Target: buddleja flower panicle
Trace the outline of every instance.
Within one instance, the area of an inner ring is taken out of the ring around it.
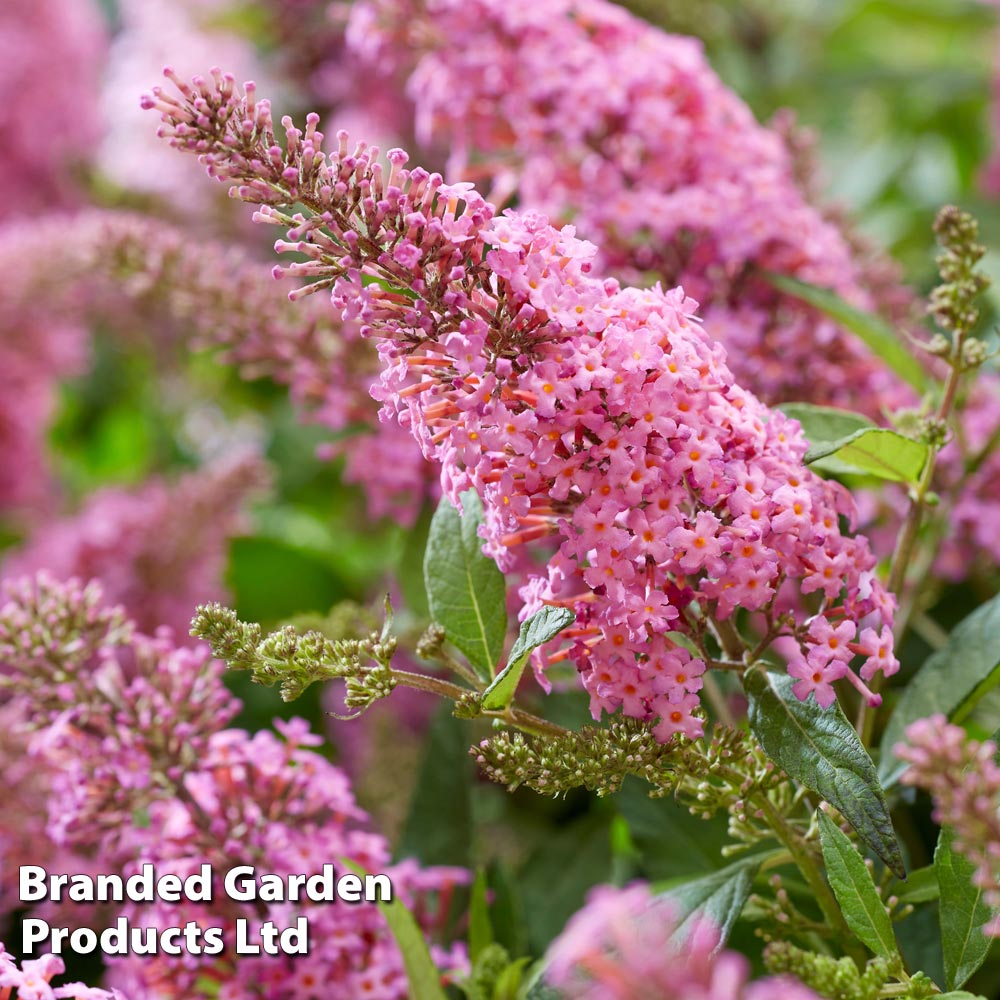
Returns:
[[[760,840],[759,829],[749,830],[746,802],[761,793],[776,796],[775,805],[790,811],[798,804],[794,793],[783,795],[791,786],[784,774],[770,763],[746,732],[718,726],[709,738],[689,741],[679,737],[666,746],[656,741],[648,728],[635,720],[614,720],[606,727],[585,727],[561,736],[543,738],[505,729],[473,746],[469,751],[488,777],[512,790],[523,785],[542,795],[560,795],[580,786],[603,797],[617,792],[629,774],[648,782],[651,798],[673,794],[694,813],[708,817],[721,809],[732,810],[736,839],[754,843]]]
[[[203,80],[182,88],[180,100],[156,93],[147,103],[163,113],[166,134],[177,147],[201,153],[211,174],[240,182],[254,200],[269,199],[256,217],[290,226],[296,249],[311,255],[310,278],[333,281],[333,305],[377,342],[384,373],[376,390],[385,417],[409,427],[427,458],[440,465],[442,488],[453,503],[470,487],[484,499],[486,550],[504,570],[515,568],[522,546],[556,546],[544,574],[532,573],[521,591],[526,616],[548,602],[572,607],[576,615],[575,641],[559,654],[576,662],[596,715],[617,710],[654,724],[658,739],[700,735],[702,724],[696,713],[710,634],[740,606],[761,614],[768,645],[780,633],[796,638],[800,650],[790,665],[800,695],[833,701],[833,682],[845,677],[874,702],[865,680],[896,669],[891,637],[893,600],[878,583],[867,541],[841,534],[839,517],[854,518],[847,490],[812,473],[801,463],[806,445],[796,425],[735,385],[720,347],[699,327],[694,304],[681,290],[631,289],[594,275],[595,247],[533,212],[497,215],[470,185],[445,185],[439,176],[405,168],[405,153],[392,150],[388,177],[364,143],[349,152],[345,134],[328,158],[313,125],[292,134],[287,155],[270,143],[270,119],[251,94],[240,97],[231,82],[216,73],[214,87]],[[793,589],[823,592],[822,613],[800,618],[777,613]],[[312,214],[284,214],[291,192]],[[700,656],[670,637],[673,630],[692,641]],[[859,676],[849,665],[856,653],[866,657]],[[882,629],[859,627],[867,618]]]

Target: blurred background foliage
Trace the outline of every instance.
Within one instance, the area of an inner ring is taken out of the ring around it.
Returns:
[[[820,173],[826,195],[844,205],[863,231],[892,252],[913,284],[926,289],[933,278],[931,222],[940,204],[954,201],[978,216],[987,245],[1000,247],[1000,210],[979,188],[980,173],[993,145],[990,109],[997,11],[986,3],[941,0],[627,0],[626,7],[669,30],[700,36],[717,71],[765,121],[786,107],[817,134]],[[255,509],[253,531],[231,545],[227,578],[239,616],[272,625],[303,614],[323,615],[344,599],[372,603],[396,586],[415,625],[426,613],[420,573],[428,511],[414,532],[388,522],[370,523],[361,492],[341,482],[339,464],[317,460],[315,450],[330,434],[298,422],[284,390],[265,381],[245,383],[209,355],[165,360],[110,338],[101,341],[88,374],[65,384],[50,441],[60,476],[73,498],[106,484],[137,484],[149,475],[196,465],[234,437],[259,442],[274,470],[274,488]],[[381,829],[395,833],[398,854],[417,854],[423,861],[488,867],[498,938],[514,952],[539,954],[595,883],[643,876],[660,881],[722,867],[726,829],[690,816],[670,801],[651,801],[636,783],[610,802],[579,795],[552,802],[523,791],[512,795],[477,778],[467,748],[476,735],[469,725],[440,713],[422,738],[371,723],[375,748],[355,786]],[[285,707],[273,692],[233,679],[245,708],[239,723],[256,729],[278,715],[306,714],[321,731],[370,723],[330,721],[318,693]],[[235,7],[231,22],[268,49],[268,6],[260,3]],[[546,715],[581,722],[586,715],[584,698],[568,692],[546,701]],[[917,926],[910,947],[934,949],[938,938]],[[994,313],[1000,292],[1000,253],[985,260],[994,273]],[[967,610],[967,600],[955,594],[956,619]],[[755,943],[738,939],[738,946],[753,954]],[[110,19],[115,17],[113,0],[104,0]]]

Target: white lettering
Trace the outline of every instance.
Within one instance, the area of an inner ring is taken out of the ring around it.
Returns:
[[[46,897],[46,886],[47,872],[42,866],[32,865],[22,865],[19,869],[19,898],[22,903],[27,903],[40,901]]]

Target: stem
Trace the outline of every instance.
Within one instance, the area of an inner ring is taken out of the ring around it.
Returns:
[[[559,737],[568,735],[570,731],[550,721],[510,705],[505,711],[483,712],[484,716],[498,718],[523,731],[534,735]],[[457,702],[471,692],[469,689],[435,677],[393,669],[393,678],[400,684]]]
[[[707,672],[703,677],[703,689],[718,717],[719,722],[731,728],[735,728],[736,722],[725,695],[719,686],[717,680]]]
[[[478,689],[482,688],[482,682],[472,669],[456,657],[447,652],[442,650],[440,654],[440,659],[444,666]]]
[[[722,621],[715,620],[711,623],[715,635],[721,647],[727,658],[733,661],[743,661],[746,650],[746,645],[730,619]]]
[[[755,799],[776,836],[787,849],[800,872],[813,892],[816,901],[828,922],[828,926],[840,939],[846,953],[863,967],[867,960],[865,952],[855,942],[855,938],[848,926],[833,893],[820,870],[814,854],[799,833],[787,823],[767,796],[763,794]]]
[[[483,713],[487,715],[493,714],[519,729],[535,735],[560,737],[569,735],[571,731],[540,717],[510,705],[504,713]]]
[[[468,689],[444,680],[426,675],[392,669],[392,676],[397,683],[452,700],[457,701],[470,693]]]
[[[940,445],[931,445],[919,480],[910,497],[910,505],[899,534],[887,582],[887,589],[901,599],[923,516],[926,498],[932,484]],[[967,330],[959,328],[955,333],[949,358],[950,365],[943,392],[935,417],[937,421],[946,424],[952,413],[963,371],[963,346]],[[866,699],[862,699],[856,723],[863,744],[870,745],[878,709],[871,709]],[[872,692],[877,695],[882,685],[884,675],[876,674],[869,685]],[[901,636],[897,625],[897,639]]]

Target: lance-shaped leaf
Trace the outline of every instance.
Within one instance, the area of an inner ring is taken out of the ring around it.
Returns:
[[[528,659],[533,650],[554,638],[576,618],[568,608],[545,606],[521,624],[519,634],[510,653],[507,664],[485,691],[482,704],[484,709],[490,711],[503,710],[512,700]]]
[[[719,949],[724,945],[749,896],[754,878],[767,855],[758,855],[753,857],[745,858],[722,869],[679,884],[657,894],[656,901],[668,901],[671,915],[678,922],[670,940],[680,947],[700,919],[708,920],[720,932]]]
[[[853,728],[837,704],[823,710],[812,698],[801,702],[792,691],[794,679],[756,667],[744,675],[744,687],[749,700],[748,715],[751,728],[766,754],[790,776],[833,805],[852,825],[866,845],[897,875],[905,878],[905,869],[882,789],[872,761]]]
[[[813,445],[807,451],[804,460],[808,464],[824,471],[836,474],[872,475],[893,482],[916,483],[919,479],[929,455],[928,444],[904,436],[892,430],[880,428],[862,428],[839,440]]]
[[[412,1000],[448,1000],[441,984],[441,975],[433,961],[425,938],[412,914],[397,898],[389,902],[381,901],[377,904],[395,940],[402,957],[409,987],[407,996]],[[347,859],[342,859],[342,864],[363,879],[367,873],[362,867]]]
[[[812,285],[792,277],[771,272],[764,272],[765,279],[776,288],[816,308],[856,335],[860,339],[898,375],[921,393],[929,386],[928,374],[920,363],[909,351],[900,337],[891,326],[878,317],[864,312],[853,306],[831,290]]]
[[[821,847],[828,880],[839,904],[848,927],[873,954],[889,959],[898,955],[898,949],[889,916],[876,888],[871,874],[863,859],[849,839],[824,811],[820,811],[818,816]]]
[[[860,430],[874,428],[875,424],[866,416],[852,411],[802,402],[781,403],[777,408],[800,423],[804,435],[812,447],[828,444],[842,439]]]
[[[930,656],[904,690],[887,725],[881,745],[880,776],[886,787],[896,782],[906,766],[895,757],[893,748],[904,739],[906,727],[915,721],[941,712],[956,722],[964,719],[983,696],[1000,682],[1000,596],[995,596],[967,617],[954,629],[945,645]]]
[[[448,640],[464,654],[484,681],[490,680],[502,653],[507,624],[504,578],[493,561],[482,553],[482,541],[477,532],[483,521],[483,505],[477,494],[470,490],[461,495],[463,510],[461,516],[446,498],[441,501],[432,519],[424,560],[424,572],[431,617],[443,627]]]
[[[945,970],[945,984],[949,990],[963,986],[984,961],[992,942],[983,934],[983,927],[994,915],[992,910],[983,900],[983,890],[974,884],[975,865],[953,850],[954,831],[948,827],[942,827],[934,857],[940,892],[940,927]]]
[[[495,940],[489,910],[487,877],[483,870],[478,870],[472,886],[469,908],[469,959],[474,963],[488,946]]]

